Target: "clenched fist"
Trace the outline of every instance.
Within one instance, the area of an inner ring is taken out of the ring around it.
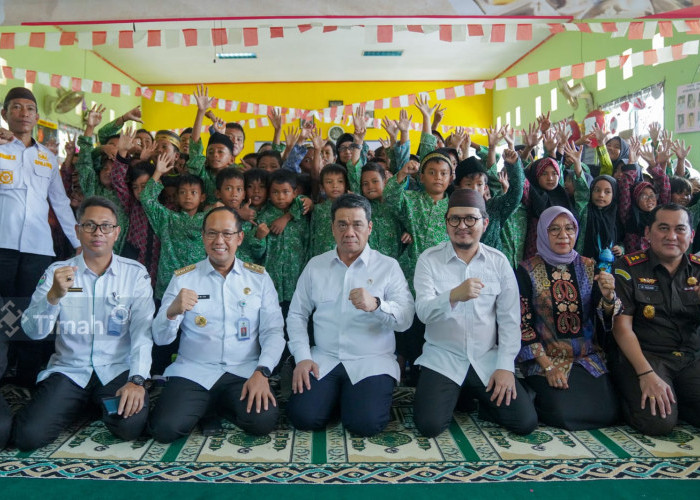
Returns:
[[[182,288],[167,310],[167,316],[169,320],[173,320],[175,317],[193,309],[193,308],[198,302],[198,296],[195,291],[184,288]]]

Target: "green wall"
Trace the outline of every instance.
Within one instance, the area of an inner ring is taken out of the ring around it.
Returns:
[[[503,76],[508,76],[560,67],[622,54],[627,49],[637,52],[652,49],[652,40],[631,41],[626,38],[611,38],[609,34],[590,34],[566,32],[552,37],[533,52],[511,68]],[[657,66],[636,66],[632,78],[623,81],[621,69],[606,67],[607,86],[603,91],[597,91],[597,76],[585,77],[583,82],[587,90],[593,94],[596,105],[603,104],[632,93],[656,83],[664,81],[665,112],[664,121],[666,128],[673,130],[677,86],[700,81],[700,55],[691,55],[682,60],[665,63]],[[550,109],[550,91],[558,85],[554,82],[546,85],[538,85],[527,88],[493,92],[493,120],[500,116],[504,124],[506,112],[511,112],[511,123],[514,124],[515,108],[521,106],[521,128],[526,128],[528,123],[535,121],[535,100],[537,96],[542,96],[542,112],[546,114]],[[558,109],[550,114],[553,122],[573,115],[578,122],[587,114],[583,100],[579,101],[579,108],[574,112],[560,93],[558,100]],[[684,133],[677,136],[693,146],[689,158],[696,168],[700,165],[700,133]],[[685,35],[677,35],[671,39],[664,39],[664,46],[672,45],[699,38]]]
[[[61,47],[61,51],[55,52],[26,46],[0,52],[0,64],[15,68],[19,68],[113,83],[130,85],[132,93],[137,85],[135,81],[129,78],[93,53],[76,47]],[[141,103],[141,98],[131,96],[113,97],[108,94],[85,93],[85,102],[89,107],[93,101],[103,104],[107,109],[103,117],[103,124],[110,120],[110,110],[114,111],[116,117]],[[36,97],[41,118],[82,128],[82,118],[73,111],[63,114],[45,114],[43,102],[46,95],[56,96],[56,88],[35,83],[32,89]],[[10,88],[17,86],[24,86],[24,80],[7,80],[0,73],[0,95],[2,99]],[[4,28],[0,31],[32,31],[32,28]]]

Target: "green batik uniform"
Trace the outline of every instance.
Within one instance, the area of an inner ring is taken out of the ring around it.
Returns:
[[[308,259],[334,249],[336,244],[332,231],[331,220],[331,207],[332,203],[329,199],[316,205],[311,215],[309,242],[309,250]]]
[[[217,201],[215,194],[216,188],[216,180],[215,176],[206,166],[206,158],[203,154],[203,144],[201,138],[196,143],[190,139],[189,159],[186,164],[186,168],[189,173],[202,179],[204,185],[204,189],[206,197],[205,204],[210,205]]]
[[[447,212],[448,200],[447,195],[435,203],[427,192],[409,191],[404,190],[407,180],[401,186],[397,183],[396,178],[392,176],[387,182],[384,189],[383,196],[386,204],[412,236],[413,241],[400,256],[398,260],[414,295],[413,279],[416,262],[421,253],[427,249],[449,239],[445,226],[445,216]]]
[[[161,251],[158,266],[157,279],[155,291],[155,299],[161,299],[176,269],[198,262],[206,257],[201,234],[205,212],[198,212],[193,217],[184,212],[177,212],[169,210],[158,201],[159,195],[163,189],[162,183],[149,179],[141,195],[141,203],[152,227],[161,242]]]
[[[369,201],[372,211],[372,230],[368,242],[371,248],[378,251],[383,254],[398,260],[403,250],[403,245],[400,240],[401,236],[404,231],[399,219],[392,209],[386,203],[379,199]]]
[[[367,144],[363,142],[361,153],[357,163],[353,165],[349,160],[346,166],[348,177],[348,182],[349,184],[348,191],[355,193],[361,194],[361,170],[366,165],[369,148]]]
[[[243,221],[241,227],[244,234],[243,242],[239,246],[235,255],[243,261],[259,264],[262,262],[266,248],[266,238],[261,239],[254,237],[258,227],[247,221]]]
[[[120,254],[123,248],[129,229],[129,219],[117,194],[113,189],[109,189],[100,183],[97,173],[94,166],[92,154],[94,148],[93,147],[92,139],[84,136],[79,136],[77,144],[80,150],[76,166],[80,185],[85,197],[96,196],[101,196],[113,202],[117,208],[117,222],[120,227],[120,234],[115,243],[113,250],[116,254]]]
[[[289,209],[292,217],[281,234],[277,235],[270,233],[266,238],[267,249],[263,260],[263,264],[272,279],[278,294],[280,302],[291,301],[298,279],[306,265],[309,235],[309,222],[306,216],[302,215],[303,210],[302,197],[297,196]],[[286,213],[268,202],[266,207],[258,213],[257,223],[266,223],[269,227],[273,221],[284,215]]]
[[[519,158],[516,164],[505,163],[506,172],[507,172],[510,185],[507,193],[494,196],[486,202],[486,207],[489,218],[489,224],[481,238],[481,242],[505,253],[505,247],[502,237],[502,228],[504,228],[507,222],[518,209],[521,204],[525,179],[523,169]]]

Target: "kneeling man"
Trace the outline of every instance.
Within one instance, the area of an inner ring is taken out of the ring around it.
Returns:
[[[299,279],[290,307],[287,322],[290,350],[296,361],[292,385],[293,392],[288,405],[288,417],[296,428],[304,430],[324,429],[339,402],[342,423],[348,431],[361,436],[370,436],[381,432],[389,421],[393,389],[400,376],[399,367],[396,360],[394,331],[404,331],[411,325],[414,313],[413,300],[406,281],[396,260],[371,249],[367,244],[372,229],[370,204],[365,198],[354,194],[345,194],[336,199],[331,208],[332,230],[337,247],[310,260]],[[309,317],[312,313],[315,346],[311,348],[307,331]]]
[[[205,216],[202,233],[207,259],[176,271],[164,295],[161,307],[153,325],[153,339],[158,346],[174,342],[180,327],[181,337],[176,361],[166,369],[167,383],[153,411],[148,429],[156,440],[167,444],[188,434],[206,413],[209,406],[249,434],[264,435],[272,431],[277,423],[278,409],[268,381],[271,371],[278,363],[284,348],[283,320],[276,290],[270,277],[261,266],[242,262],[235,254],[244,237],[238,212],[227,207],[217,207]]]
[[[475,190],[458,189],[450,196],[446,218],[446,229],[450,240],[424,251],[417,261],[414,283],[416,294],[416,312],[419,319],[426,324],[425,341],[422,355],[415,361],[421,368],[414,403],[414,423],[423,435],[430,437],[438,435],[448,427],[460,395],[479,400],[480,416],[498,423],[517,434],[529,434],[537,425],[537,416],[533,403],[514,374],[514,363],[521,346],[519,291],[515,275],[506,257],[499,251],[479,242],[488,224],[488,217],[482,195]]]
[[[78,210],[76,231],[83,253],[69,260],[52,264],[40,280],[29,307],[24,313],[22,323],[25,333],[32,339],[45,339],[57,325],[54,352],[45,371],[39,373],[37,387],[29,404],[16,415],[13,436],[14,444],[22,451],[39,448],[55,440],[62,431],[79,418],[88,402],[100,405],[103,399],[119,397],[117,413],[108,412],[104,404],[102,418],[107,428],[118,437],[127,440],[138,438],[146,425],[148,413],[148,395],[143,385],[150,372],[152,343],[151,326],[154,310],[150,277],[145,267],[136,261],[115,255],[112,250],[120,231],[117,221],[117,208],[111,201],[100,197],[92,197],[85,200]]]

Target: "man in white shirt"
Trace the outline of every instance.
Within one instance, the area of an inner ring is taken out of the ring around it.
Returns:
[[[519,291],[514,273],[505,256],[499,251],[480,243],[480,239],[489,222],[483,198],[476,190],[459,189],[450,196],[445,226],[450,240],[424,251],[417,261],[414,282],[416,293],[416,312],[419,319],[426,324],[425,341],[422,355],[415,361],[421,368],[414,403],[414,423],[423,435],[430,437],[438,435],[447,428],[460,395],[478,399],[481,417],[498,423],[517,434],[528,434],[537,427],[537,416],[531,400],[514,374],[514,362],[521,346]]]
[[[53,208],[64,232],[73,246],[78,248],[80,244],[74,230],[76,222],[61,180],[56,157],[51,151],[33,139],[32,132],[39,119],[36,100],[32,92],[22,87],[16,87],[9,90],[5,97],[1,114],[10,130],[0,129],[0,267],[4,276],[0,280],[0,295],[4,300],[6,309],[18,318],[26,307],[40,277],[54,257],[53,242],[48,221],[49,205]],[[48,356],[38,343],[30,343],[18,324],[0,324],[0,378],[6,369],[9,335],[18,350],[18,378],[33,380]]]
[[[168,443],[188,434],[210,407],[250,434],[259,435],[269,434],[275,427],[278,417],[278,408],[268,382],[272,370],[278,364],[285,346],[283,329],[284,323],[276,291],[270,277],[262,266],[242,262],[235,254],[244,237],[239,216],[236,211],[227,207],[219,207],[210,211],[204,219],[202,237],[208,258],[176,271],[164,295],[161,307],[153,325],[153,339],[158,346],[174,342],[180,327],[181,333],[177,359],[164,371],[168,381],[155,406],[149,425],[150,432],[157,441]]]
[[[389,422],[393,388],[401,373],[395,356],[395,331],[402,332],[410,326],[414,315],[413,299],[397,261],[369,248],[367,242],[372,229],[370,204],[365,198],[354,194],[345,194],[336,199],[331,208],[332,231],[338,247],[310,260],[299,279],[290,307],[287,323],[290,351],[296,361],[287,413],[292,424],[298,429],[311,430],[325,428],[339,402],[342,423],[347,430],[362,437],[380,433]],[[307,331],[309,317],[312,313],[315,345],[311,348]]]
[[[152,343],[151,326],[154,310],[150,277],[145,267],[136,261],[115,255],[112,250],[120,231],[117,221],[116,208],[112,202],[100,197],[90,197],[83,202],[77,213],[80,223],[74,228],[83,249],[82,254],[69,260],[52,264],[41,278],[29,306],[22,317],[23,329],[31,339],[44,339],[57,327],[54,352],[46,369],[39,374],[32,401],[15,415],[13,441],[21,451],[37,449],[51,442],[80,415],[87,403],[102,404],[103,398],[119,397],[117,412],[111,415],[103,404],[103,420],[108,429],[118,437],[127,440],[138,438],[146,425],[148,410],[148,395],[143,385],[150,372]]]

